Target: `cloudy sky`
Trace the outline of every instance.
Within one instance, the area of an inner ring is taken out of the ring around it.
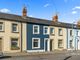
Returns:
[[[0,12],[8,13],[13,14],[22,15],[22,8],[24,5],[24,3],[27,8],[28,13],[28,17],[29,16],[38,18],[47,19],[51,20],[53,15],[55,15],[57,13],[59,16],[59,21],[64,22],[72,23],[74,21],[78,21],[80,18],[80,0],[0,0]]]

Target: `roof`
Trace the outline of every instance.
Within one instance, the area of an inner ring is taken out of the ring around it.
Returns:
[[[16,21],[28,23],[33,23],[40,24],[44,24],[52,26],[62,27],[69,28],[74,28],[72,27],[73,25],[75,29],[76,28],[78,28],[77,25],[68,23],[60,22],[54,22],[50,20],[42,19],[30,17],[27,17],[29,16],[25,17],[21,16],[12,14],[2,13],[0,11],[0,19],[7,20]]]

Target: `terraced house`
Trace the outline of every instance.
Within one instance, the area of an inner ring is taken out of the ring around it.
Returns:
[[[57,15],[53,16],[52,20],[41,19],[37,18],[29,17],[27,14],[27,10],[25,6],[22,11],[22,16],[11,14],[4,13],[0,13],[0,51],[5,52],[24,52],[22,51],[31,52],[48,52],[56,50],[72,50],[73,48],[76,49],[80,49],[80,38],[78,37],[80,37],[79,33],[80,35],[79,23],[78,25],[74,24],[67,23],[61,22],[58,21],[58,17]],[[73,25],[73,29],[72,27]]]

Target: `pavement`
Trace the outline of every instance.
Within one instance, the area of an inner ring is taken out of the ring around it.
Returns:
[[[30,53],[24,52],[20,53],[22,52],[12,53],[4,53],[4,57],[0,58],[0,60],[80,60],[80,51],[55,51],[53,52],[44,52]]]
[[[14,56],[12,57],[19,56],[24,56],[37,55],[49,55],[60,54],[64,54],[68,52],[66,51],[62,52],[64,51],[55,51],[53,52],[35,52],[31,53],[23,52],[11,53],[4,53],[4,56]]]

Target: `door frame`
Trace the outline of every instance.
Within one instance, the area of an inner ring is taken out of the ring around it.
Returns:
[[[54,39],[50,39],[50,51],[52,51],[53,51],[54,45],[53,46],[54,42],[53,44]],[[52,43],[52,48],[51,46]],[[51,41],[52,41],[52,42],[51,43]],[[53,50],[51,50],[51,49],[52,49]]]
[[[47,51],[51,51],[50,50],[50,39],[48,38],[44,38],[44,52],[45,50],[46,52],[45,48],[46,49],[45,45],[46,46],[45,42],[47,41]]]

